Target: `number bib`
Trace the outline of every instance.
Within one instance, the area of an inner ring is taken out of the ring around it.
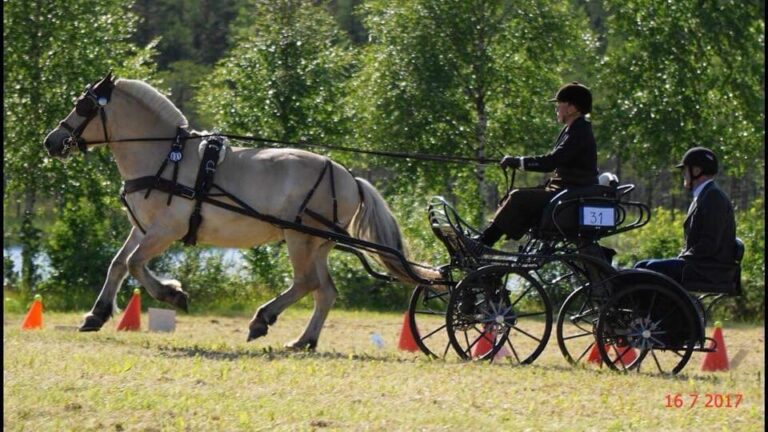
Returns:
[[[580,226],[587,227],[614,227],[616,223],[616,211],[615,207],[609,206],[600,206],[584,205],[580,207],[580,213],[579,218]]]

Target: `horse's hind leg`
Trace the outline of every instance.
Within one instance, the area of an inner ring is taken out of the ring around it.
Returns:
[[[138,245],[143,235],[139,230],[134,227],[130,232],[126,240],[111,262],[104,285],[92,309],[84,318],[84,320],[79,329],[81,331],[98,331],[103,325],[117,309],[115,302],[117,292],[127,274],[127,258],[134,250]]]
[[[258,338],[267,334],[268,326],[273,324],[283,310],[303,297],[309,292],[319,288],[319,282],[315,268],[315,262],[320,245],[326,240],[289,230],[285,230],[285,238],[294,273],[292,285],[286,290],[276,297],[260,307],[250,322],[248,341]]]
[[[181,288],[180,282],[173,280],[160,280],[146,268],[146,263],[166,250],[181,235],[172,232],[156,230],[148,232],[135,250],[128,258],[127,265],[130,273],[148,292],[154,298],[188,312],[188,296]]]
[[[301,336],[295,340],[285,345],[289,348],[300,349],[308,348],[313,349],[316,347],[322,328],[330,310],[334,303],[337,297],[337,291],[330,275],[327,261],[327,257],[334,244],[329,242],[321,247],[315,262],[315,269],[319,282],[319,287],[313,291],[315,306],[311,317]]]

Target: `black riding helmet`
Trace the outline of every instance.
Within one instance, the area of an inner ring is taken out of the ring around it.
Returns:
[[[676,168],[682,168],[686,166],[691,167],[696,166],[702,169],[702,175],[715,175],[718,171],[718,162],[714,152],[707,148],[698,146],[690,149],[685,153],[680,163],[676,165]]]
[[[592,109],[592,97],[590,89],[583,85],[575,81],[564,85],[558,90],[558,91],[555,97],[549,100],[552,102],[566,102],[575,106],[581,113],[586,114],[590,113]]]

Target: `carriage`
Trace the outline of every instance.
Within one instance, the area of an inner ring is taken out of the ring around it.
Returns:
[[[87,153],[90,146],[108,145],[124,181],[121,197],[133,226],[125,242],[112,261],[102,290],[79,330],[98,331],[116,310],[116,293],[128,272],[155,298],[187,311],[189,298],[176,280],[158,280],[145,265],[177,240],[223,247],[247,247],[285,239],[294,274],[292,286],[259,308],[249,324],[248,341],[263,336],[284,309],[311,291],[316,307],[302,335],[287,346],[301,349],[314,348],[336,292],[328,270],[327,257],[333,247],[356,255],[370,274],[383,280],[401,280],[416,284],[407,313],[419,347],[428,356],[493,359],[504,349],[513,363],[531,364],[546,347],[553,325],[562,355],[576,365],[597,356],[613,369],[641,371],[641,365],[649,362],[658,373],[678,373],[694,352],[715,349],[713,340],[707,347],[704,332],[709,308],[723,296],[740,294],[739,273],[730,286],[682,286],[664,276],[649,271],[617,269],[610,264],[612,251],[600,245],[600,239],[641,227],[651,219],[648,207],[625,198],[635,186],[612,183],[561,191],[546,207],[539,225],[532,229],[526,242],[514,252],[492,250],[478,255],[469,246],[471,236],[478,234],[445,199],[435,197],[428,207],[428,219],[435,236],[446,246],[451,262],[438,267],[413,263],[406,257],[395,218],[374,186],[324,156],[296,149],[227,148],[227,138],[285,144],[301,144],[188,130],[185,116],[164,96],[144,82],[115,79],[111,74],[87,87],[67,117],[43,141],[49,155],[65,159],[75,148]],[[371,266],[363,252],[378,256],[389,273],[380,273]],[[737,265],[743,254],[743,244],[737,242]],[[686,289],[705,293],[692,298]]]
[[[480,233],[461,219],[454,208],[442,198],[435,197],[429,205],[429,220],[435,236],[447,247],[451,260],[441,271],[451,283],[446,291],[427,285],[416,286],[407,311],[417,346],[428,356],[443,357],[454,353],[463,359],[474,358],[493,361],[502,350],[506,350],[504,360],[514,364],[531,364],[545,348],[554,324],[558,346],[564,358],[573,365],[600,361],[615,370],[675,374],[682,370],[694,352],[708,352],[716,349],[716,342],[704,334],[708,316],[716,302],[726,297],[741,295],[740,270],[729,286],[700,283],[683,286],[662,274],[641,269],[618,269],[611,264],[614,251],[599,244],[604,238],[644,226],[651,218],[647,205],[625,199],[635,186],[612,184],[573,188],[558,193],[545,208],[540,223],[530,230],[517,252],[489,251],[479,256],[473,255],[470,239]],[[744,252],[743,242],[736,238],[738,267]],[[554,306],[552,296],[559,299]]]

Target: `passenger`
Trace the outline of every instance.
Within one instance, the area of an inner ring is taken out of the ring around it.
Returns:
[[[684,286],[686,282],[704,282],[710,284],[727,284],[733,281],[737,268],[735,264],[736,240],[734,211],[729,198],[717,185],[714,178],[718,171],[718,163],[715,154],[709,149],[702,147],[695,147],[688,150],[676,168],[683,168],[684,188],[691,191],[693,199],[683,225],[684,237],[684,248],[677,258],[644,260],[636,263],[635,268],[652,270],[666,275]]]
[[[501,160],[501,166],[536,172],[554,172],[553,176],[544,184],[536,187],[514,189],[504,198],[490,224],[477,239],[481,244],[473,244],[474,252],[479,255],[483,252],[486,246],[493,246],[503,235],[518,240],[532,227],[538,223],[547,204],[557,193],[568,187],[593,185],[598,183],[597,155],[596,146],[590,122],[584,116],[592,111],[592,95],[587,87],[577,82],[572,82],[562,86],[551,101],[556,103],[555,111],[558,122],[565,124],[560,133],[551,152],[545,155],[520,157],[506,156]]]

